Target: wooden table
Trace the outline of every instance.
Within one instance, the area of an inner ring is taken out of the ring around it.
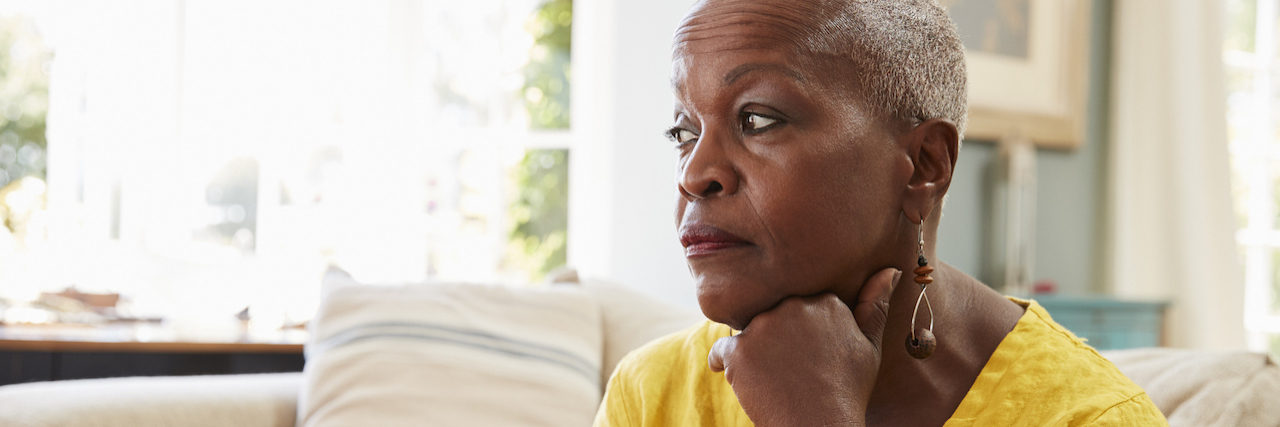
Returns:
[[[185,328],[151,323],[96,326],[40,325],[0,326],[0,385],[34,381],[134,376],[227,374],[301,371],[304,363],[303,348],[308,333],[302,330],[250,331],[233,324],[204,327]]]

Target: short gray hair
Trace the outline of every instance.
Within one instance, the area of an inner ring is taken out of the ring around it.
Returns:
[[[857,82],[871,107],[903,120],[917,122],[940,118],[953,120],[962,136],[967,122],[967,83],[963,44],[946,10],[933,0],[818,0],[815,5],[821,15],[801,45],[817,54],[834,56],[851,61],[858,71]]]

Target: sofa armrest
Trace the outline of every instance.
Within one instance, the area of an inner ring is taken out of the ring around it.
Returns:
[[[25,383],[0,387],[0,425],[19,427],[83,426],[92,427],[130,426],[135,427],[168,426],[215,427],[293,427],[295,422],[297,397],[302,378],[301,373],[211,376],[165,377],[141,377]]]
[[[1276,403],[1275,396],[1280,395],[1280,367],[1266,354],[1238,351],[1217,351],[1162,348],[1137,349],[1099,352],[1113,363],[1128,377],[1143,388],[1166,417],[1171,426],[1280,426],[1280,404]]]

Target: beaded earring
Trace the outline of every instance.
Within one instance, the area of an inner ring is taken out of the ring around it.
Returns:
[[[911,331],[906,340],[906,350],[914,358],[923,360],[931,356],[936,348],[937,344],[936,338],[932,332],[934,315],[926,292],[927,288],[934,280],[930,275],[935,269],[929,266],[924,254],[924,217],[922,217],[919,230],[917,267],[914,271],[914,282],[921,286],[921,291],[912,314],[911,325]],[[929,328],[916,328],[916,320],[920,306],[922,300],[929,311]]]

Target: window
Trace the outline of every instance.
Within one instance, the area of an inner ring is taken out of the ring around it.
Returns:
[[[1280,229],[1277,220],[1280,186],[1277,181],[1280,177],[1280,115],[1280,94],[1273,82],[1278,73],[1277,28],[1277,0],[1232,0],[1227,3],[1228,9],[1223,53],[1228,93],[1228,110],[1227,114],[1236,208],[1241,227],[1237,234],[1237,241],[1246,255],[1246,326],[1251,349],[1280,354],[1280,263]]]
[[[46,169],[46,150],[45,121],[48,104],[48,81],[51,53],[32,23],[23,16],[0,17],[0,225],[0,257],[17,251],[38,250],[47,242],[44,231],[47,215],[44,204]]]
[[[30,91],[50,93],[20,117],[40,117],[38,133],[0,131],[0,166],[9,155],[42,168],[44,143],[42,101],[49,105],[48,179],[31,171],[21,194],[47,206],[42,247],[15,245],[0,257],[0,297],[16,302],[72,285],[85,292],[119,292],[127,299],[120,312],[137,317],[224,319],[249,306],[254,317],[273,327],[308,319],[320,299],[319,278],[328,265],[347,269],[361,281],[402,283],[433,279],[530,284],[564,262],[566,230],[571,2],[567,0],[478,0],[463,2],[232,2],[178,1],[70,8],[30,5],[23,11],[52,42],[48,60],[35,46],[23,69],[48,78],[47,87],[32,82]],[[10,33],[0,34],[0,48],[22,46]],[[35,225],[0,235],[15,240]],[[7,117],[10,100],[0,95],[0,113]]]

